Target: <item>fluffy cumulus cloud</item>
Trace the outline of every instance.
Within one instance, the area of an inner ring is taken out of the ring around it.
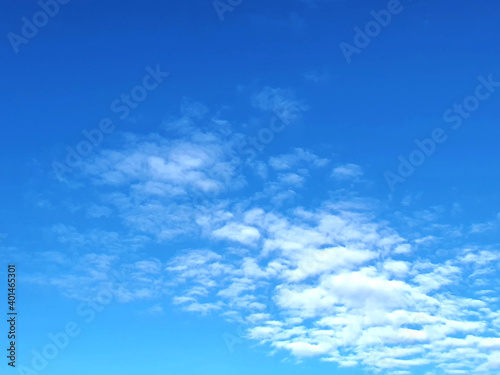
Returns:
[[[259,251],[255,251],[254,244],[240,253],[214,258],[200,266],[199,273],[204,275],[200,284],[198,272],[186,271],[196,276],[190,277],[182,270],[174,273],[185,295],[192,295],[202,285],[205,293],[187,303],[212,306],[215,302],[225,312],[231,311],[230,316],[248,324],[247,337],[300,358],[313,357],[347,366],[363,365],[376,370],[410,369],[426,365],[437,366],[450,373],[495,368],[495,356],[498,351],[500,322],[495,299],[491,301],[480,287],[468,296],[454,292],[451,286],[462,288],[478,277],[474,275],[477,267],[469,267],[473,257],[479,257],[494,267],[493,259],[471,250],[463,250],[457,257],[438,264],[414,260],[414,254],[401,254],[397,250],[405,241],[394,231],[375,221],[366,213],[345,212],[331,209],[326,202],[323,208],[312,211],[299,210],[283,215],[254,208],[241,215],[241,225],[252,224],[260,229]],[[210,268],[216,270],[208,283],[205,272]],[[183,263],[183,256],[170,261],[178,267]]]
[[[123,135],[123,147],[102,150],[80,168],[80,177],[96,191],[87,213],[95,220],[115,218],[127,235],[99,230],[83,233],[72,227],[57,224],[51,229],[59,243],[74,249],[72,258],[57,252],[42,255],[55,268],[73,264],[67,275],[44,281],[36,274],[31,277],[31,282],[48,283],[61,288],[71,297],[82,298],[111,283],[113,270],[120,270],[121,280],[114,289],[118,301],[151,300],[151,313],[159,313],[168,307],[185,310],[187,314],[217,314],[245,327],[245,337],[277,351],[301,359],[329,361],[343,367],[361,366],[402,375],[427,366],[452,374],[497,371],[500,367],[500,316],[497,296],[499,252],[495,249],[461,245],[447,250],[433,230],[450,233],[457,228],[429,223],[438,219],[439,210],[392,216],[394,223],[380,217],[384,204],[350,191],[329,191],[332,179],[355,180],[364,174],[360,165],[342,164],[309,150],[295,148],[282,155],[262,155],[257,163],[247,164],[237,152],[237,139],[228,136],[225,119],[212,119],[219,128],[198,128],[175,134]],[[290,99],[286,90],[266,88],[253,96],[252,105],[260,110],[278,109],[290,119],[296,116],[300,101]],[[210,116],[208,109],[200,104],[184,104],[182,119],[169,121],[169,132],[181,121],[187,127]],[[170,250],[151,256],[148,249],[152,245]],[[427,250],[430,243],[437,248],[444,256],[435,256]],[[417,234],[404,236],[397,223],[403,228],[410,227]],[[88,250],[96,247],[106,249],[99,253]],[[180,236],[184,241],[170,241]]]

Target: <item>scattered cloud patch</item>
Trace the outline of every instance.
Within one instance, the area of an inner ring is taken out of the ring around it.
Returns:
[[[357,179],[363,175],[363,173],[362,169],[359,165],[350,163],[348,164],[342,165],[335,168],[333,170],[331,176],[339,180],[350,180]]]

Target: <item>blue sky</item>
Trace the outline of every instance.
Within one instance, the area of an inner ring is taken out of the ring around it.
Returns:
[[[0,13],[3,42],[0,49],[2,81],[0,156],[1,183],[0,250],[3,261],[0,277],[6,277],[6,264],[17,264],[19,313],[16,369],[7,371],[24,375],[153,372],[177,375],[226,374],[495,374],[500,372],[500,315],[498,307],[500,196],[498,103],[500,99],[500,3],[493,1],[354,1],[348,0],[238,1],[65,1],[3,2]]]

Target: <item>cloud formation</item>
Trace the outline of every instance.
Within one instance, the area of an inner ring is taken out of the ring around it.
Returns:
[[[98,229],[81,233],[75,227],[59,224],[51,228],[60,243],[73,249],[72,256],[55,251],[45,255],[52,267],[70,267],[68,272],[48,280],[33,274],[31,281],[56,286],[73,298],[88,299],[111,281],[113,271],[119,271],[123,281],[117,293],[118,301],[151,300],[151,313],[160,314],[167,298],[174,307],[190,313],[216,314],[245,326],[248,339],[299,359],[330,361],[344,367],[356,366],[402,374],[427,365],[454,374],[498,370],[500,350],[497,278],[499,257],[497,249],[463,246],[442,249],[436,232],[452,237],[461,228],[437,223],[443,208],[435,207],[406,214],[396,213],[392,224],[380,215],[383,203],[351,191],[332,189],[331,180],[355,180],[363,177],[363,168],[356,164],[345,164],[302,148],[293,148],[285,154],[264,156],[252,163],[246,163],[237,152],[238,133],[227,131],[225,120],[211,118],[206,106],[191,103],[183,105],[182,118],[169,121],[168,132],[145,135],[123,134],[121,147],[102,150],[80,168],[80,177],[96,191],[85,213],[92,218],[116,218],[128,235]],[[279,108],[290,118],[296,115],[298,101],[286,99],[286,90],[266,88],[252,98],[252,105],[261,111]],[[147,253],[151,244],[165,246],[169,251],[153,256]],[[172,239],[189,238],[191,245],[172,245]],[[401,223],[416,233],[406,238],[401,232]],[[176,122],[183,122],[191,131],[176,132]],[[212,123],[212,128],[195,127],[200,120]],[[446,255],[436,256],[425,250],[429,247]],[[482,232],[473,226],[472,233]]]

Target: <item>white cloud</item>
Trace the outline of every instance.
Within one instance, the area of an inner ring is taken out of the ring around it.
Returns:
[[[322,158],[309,151],[305,150],[301,148],[295,148],[293,153],[285,154],[278,156],[274,156],[269,158],[269,165],[275,170],[281,171],[288,170],[295,168],[300,165],[309,165],[313,167],[317,168],[325,166],[329,162],[327,158]]]
[[[258,241],[260,237],[260,233],[256,228],[249,226],[236,223],[230,223],[212,232],[215,238],[227,239],[239,242],[243,244],[248,245],[254,244]]]
[[[289,90],[278,88],[264,87],[261,91],[253,95],[251,99],[252,105],[256,108],[263,111],[272,111],[286,121],[294,120],[300,116],[300,114],[308,108],[304,103],[294,98],[294,95]]]
[[[221,285],[213,290],[221,303],[233,306],[248,324],[248,337],[286,351],[298,358],[317,357],[346,366],[364,365],[374,369],[390,369],[396,372],[434,363],[449,371],[454,371],[453,364],[460,360],[464,368],[476,369],[487,361],[487,356],[476,356],[479,350],[490,352],[498,350],[498,340],[485,330],[490,320],[483,301],[442,292],[444,287],[461,283],[465,275],[458,265],[472,261],[477,252],[469,249],[443,264],[395,260],[390,256],[403,256],[408,253],[397,249],[405,244],[402,238],[388,228],[369,220],[364,214],[342,211],[338,212],[297,210],[295,216],[283,216],[256,207],[230,218],[234,221],[238,216],[244,222],[258,228],[263,244],[259,253],[245,251],[245,257],[229,262],[236,267],[226,276],[211,275]],[[250,308],[249,301],[262,303],[265,309],[257,313]],[[459,337],[465,334],[479,338],[460,344]],[[469,348],[466,354],[455,350],[460,347]],[[276,285],[269,294],[268,281]],[[205,296],[207,301],[212,300],[210,296]]]
[[[408,262],[400,261],[388,260],[384,262],[383,266],[384,270],[388,271],[389,273],[399,277],[403,277],[404,276],[408,273],[409,269],[409,264]]]
[[[215,313],[245,325],[248,338],[300,358],[314,357],[346,367],[359,365],[374,371],[384,370],[404,374],[424,365],[442,368],[445,372],[493,370],[498,368],[500,317],[495,293],[498,280],[498,250],[474,247],[463,250],[453,244],[436,245],[439,236],[461,239],[456,226],[436,224],[444,211],[440,205],[399,217],[402,230],[398,231],[381,215],[388,209],[375,200],[357,196],[353,191],[327,190],[328,177],[321,169],[331,162],[305,149],[296,148],[285,154],[273,156],[258,166],[258,173],[247,176],[241,160],[225,132],[226,122],[216,121],[221,130],[201,129],[193,125],[206,118],[208,108],[198,103],[184,103],[182,119],[170,121],[165,127],[184,129],[175,140],[159,134],[144,136],[124,135],[125,143],[122,148],[104,150],[82,169],[83,178],[88,178],[101,193],[94,209],[94,216],[103,216],[96,207],[109,206],[108,217],[120,220],[137,241],[117,233],[98,230],[83,232],[63,223],[53,227],[53,234],[61,246],[74,252],[75,256],[52,254],[48,257],[53,268],[74,263],[70,273],[44,281],[37,273],[29,281],[47,283],[63,289],[73,298],[86,298],[112,283],[112,269],[120,269],[122,277],[115,294],[118,301],[153,300],[168,296],[176,309],[203,314]],[[252,103],[259,110],[276,111],[290,119],[299,115],[304,106],[285,90],[266,88],[254,96]],[[357,164],[340,164],[332,172],[333,178],[350,181],[363,177],[363,169]],[[142,245],[153,243],[168,250],[151,258]],[[196,244],[202,248],[186,248],[185,243]]]
[[[337,179],[342,180],[348,180],[356,179],[362,176],[363,174],[362,168],[359,165],[351,163],[347,163],[349,164],[342,165],[337,167],[333,169],[331,176]]]

